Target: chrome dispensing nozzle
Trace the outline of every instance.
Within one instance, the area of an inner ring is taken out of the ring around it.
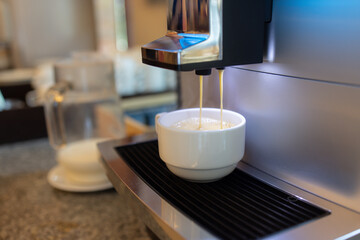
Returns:
[[[263,56],[264,29],[265,17],[265,2],[271,0],[247,0],[235,1],[213,0],[169,0],[168,23],[168,30],[165,36],[161,38],[142,46],[142,57],[143,63],[159,67],[180,71],[189,71],[196,70],[197,74],[204,75],[208,75],[211,68],[219,68],[234,65],[257,63],[262,62]]]

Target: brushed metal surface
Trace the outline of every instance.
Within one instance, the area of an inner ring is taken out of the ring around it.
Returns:
[[[360,146],[360,88],[344,85],[319,81],[314,81],[293,77],[278,76],[273,74],[260,73],[234,68],[226,68],[224,75],[224,108],[234,110],[247,118],[245,161],[254,166],[288,182],[335,202],[360,212]],[[188,73],[182,75],[182,97],[183,107],[198,107],[198,83],[195,76]],[[204,107],[219,107],[218,78],[215,70],[213,75],[205,80]]]
[[[133,172],[117,153],[115,148],[123,144],[130,144],[147,140],[154,139],[155,135],[149,135],[121,140],[116,140],[100,143],[99,148],[103,158],[103,162],[110,180],[119,193],[124,194],[121,198],[126,198],[133,202],[132,206],[142,210],[139,216],[148,220],[148,224],[152,225],[156,233],[160,233],[163,239],[169,238],[174,239],[218,239],[209,233],[176,209],[169,203],[165,201],[157,194]],[[264,239],[271,239],[284,240],[291,239],[295,240],[310,239],[334,239],[355,231],[359,229],[360,223],[360,214],[350,210],[295,187],[254,168],[244,162],[240,162],[238,168],[270,184],[320,207],[331,211],[330,215],[300,225],[270,236]],[[156,230],[155,226],[162,228]],[[148,216],[151,216],[149,220]]]
[[[355,0],[344,1],[338,0],[274,0],[273,19],[270,25],[267,42],[266,63],[242,66],[226,69],[224,79],[224,107],[242,113],[247,119],[246,161],[250,164],[286,181],[326,198],[360,212],[360,98],[360,73],[359,69],[360,49],[357,45],[360,41],[360,2]],[[198,106],[198,80],[190,73],[182,74],[182,94],[181,98],[184,108]],[[209,79],[205,80],[204,107],[219,107],[219,97],[216,72]]]
[[[360,49],[358,46],[360,41],[360,1],[356,0],[319,0],[315,1],[311,0],[274,0],[273,11],[273,18],[269,28],[269,35],[266,42],[267,48],[263,64],[258,64],[243,66],[246,68],[266,72],[312,79],[316,79],[326,81],[337,82],[360,86],[360,73],[359,69]]]
[[[360,88],[301,79],[239,70],[233,68],[227,70],[224,89],[225,95],[224,103],[227,108],[232,109],[244,115],[247,120],[246,162],[282,179],[314,193],[360,212],[360,154]]]

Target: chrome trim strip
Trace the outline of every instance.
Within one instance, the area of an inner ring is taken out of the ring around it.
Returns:
[[[357,230],[352,232],[336,239],[334,240],[345,240],[349,239],[353,237],[359,237],[360,233],[360,229]]]

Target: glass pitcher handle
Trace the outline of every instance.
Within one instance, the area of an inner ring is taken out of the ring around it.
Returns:
[[[69,88],[69,84],[65,82],[59,82],[52,86],[46,93],[45,102],[44,106],[46,123],[49,141],[52,147],[56,149],[60,148],[66,144],[66,135],[64,119],[63,113],[64,101],[64,96],[66,92]]]

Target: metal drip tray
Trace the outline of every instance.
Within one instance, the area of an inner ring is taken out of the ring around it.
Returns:
[[[160,158],[158,152],[158,145],[157,140],[115,148],[117,151],[138,176],[163,198],[194,221],[221,239],[255,239],[264,237],[314,219],[330,214],[329,212],[306,202],[269,185],[238,169],[219,181],[211,183],[195,183],[186,181],[176,176],[170,172]]]
[[[136,208],[140,217],[144,220],[149,217],[163,229],[168,238],[205,239],[334,239],[359,230],[360,214],[350,210],[297,188],[243,163],[239,164],[238,168],[228,176],[218,181],[210,183],[199,183],[189,182],[178,177],[171,173],[158,155],[158,145],[156,140],[146,141],[150,137],[140,138],[105,142],[99,145],[108,176],[116,189],[122,196],[126,195],[132,208]],[[194,225],[206,234],[192,235]],[[165,210],[172,210],[169,217]]]

